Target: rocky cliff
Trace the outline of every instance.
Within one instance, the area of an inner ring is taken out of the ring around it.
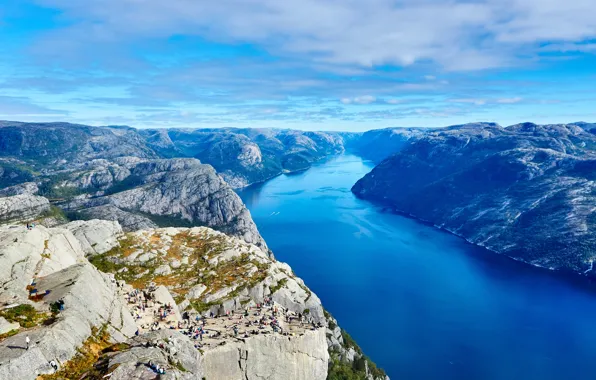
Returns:
[[[101,329],[109,335],[112,342],[122,341],[133,335],[136,329],[131,315],[117,296],[115,283],[106,275],[101,273],[87,261],[77,238],[67,229],[47,229],[41,226],[28,230],[22,225],[9,225],[0,227],[0,278],[2,286],[0,290],[0,315],[16,323],[19,328],[0,336],[0,379],[34,379],[37,375],[54,372],[49,363],[53,360],[62,363],[72,358],[84,341]],[[62,299],[66,305],[65,310],[52,312],[51,305]],[[31,342],[28,350],[25,339],[28,335]]]
[[[334,360],[344,360],[348,369],[359,356],[352,347],[336,339],[338,328],[334,321],[323,309],[319,300],[292,271],[288,265],[276,261],[259,247],[205,227],[156,229],[124,233],[116,222],[95,220],[71,222],[62,228],[35,227],[29,231],[21,225],[0,226],[0,276],[2,283],[0,294],[0,316],[12,330],[0,336],[0,378],[34,378],[40,374],[44,380],[79,377],[99,379],[109,375],[114,379],[152,379],[157,374],[148,364],[157,364],[166,370],[165,378],[190,379],[286,379],[323,380],[334,371]],[[207,336],[199,340],[190,333],[190,324],[202,319]],[[373,372],[365,363],[362,378],[384,378],[380,372]],[[165,319],[156,317],[156,309],[165,310],[165,306],[174,307]],[[150,301],[140,302],[142,294],[151,294]],[[26,350],[26,336],[31,338],[30,348]],[[269,323],[277,318],[279,322],[273,329]],[[58,371],[50,367],[51,360],[57,364]],[[64,307],[60,310],[56,301],[64,301]]]
[[[538,125],[526,123],[503,128],[494,124],[471,124],[430,131],[423,136],[411,141],[398,153],[382,162],[370,173],[356,183],[352,190],[357,196],[384,204],[395,210],[432,223],[489,249],[541,267],[592,274],[592,263],[596,257],[595,195],[596,151],[596,136],[584,125]]]
[[[109,163],[107,169],[104,162],[92,162],[83,175],[79,169],[54,186],[60,191],[71,189],[75,191],[85,187],[81,183],[81,176],[85,177],[85,183],[94,183],[93,189],[100,190],[73,197],[57,204],[81,218],[90,217],[117,220],[128,230],[151,227],[158,225],[206,225],[236,236],[240,236],[248,242],[266,247],[248,211],[236,193],[219,177],[211,166],[201,164],[197,159],[172,159],[146,160],[127,158]]]

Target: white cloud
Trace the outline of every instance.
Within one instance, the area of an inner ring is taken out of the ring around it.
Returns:
[[[461,99],[453,99],[449,100],[450,102],[455,103],[473,104],[476,105],[484,105],[488,102],[487,101],[486,99],[465,98],[464,98],[459,98]]]
[[[523,99],[520,97],[514,97],[510,98],[489,99],[481,98],[460,98],[447,100],[452,103],[472,104],[478,106],[490,104],[513,104],[521,102]]]
[[[596,38],[596,0],[491,0],[475,1],[433,0],[421,1],[365,0],[335,1],[305,0],[168,0],[35,0],[42,5],[62,10],[62,18],[73,22],[73,26],[48,36],[42,43],[50,50],[58,44],[62,50],[103,43],[117,43],[143,38],[165,38],[175,35],[198,35],[221,42],[257,43],[273,53],[292,56],[305,56],[314,61],[342,65],[357,64],[365,67],[382,64],[409,65],[422,61],[432,61],[449,70],[475,70],[519,64],[520,54],[529,57],[540,51],[540,43],[555,41],[572,44]]]
[[[373,103],[377,100],[374,96],[366,95],[365,96],[361,96],[352,98],[343,98],[339,100],[344,104],[368,104]]]
[[[497,103],[504,104],[511,104],[518,103],[523,100],[522,99],[521,97],[516,97],[512,98],[505,98],[499,99],[498,98]]]

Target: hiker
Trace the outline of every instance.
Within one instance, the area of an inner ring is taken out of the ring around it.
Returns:
[[[30,343],[30,339],[28,335],[27,334],[25,341],[26,339],[26,350],[30,349],[29,348]]]
[[[56,362],[53,360],[51,360],[50,363],[49,363],[54,370],[55,371],[59,370],[58,369],[58,366]]]

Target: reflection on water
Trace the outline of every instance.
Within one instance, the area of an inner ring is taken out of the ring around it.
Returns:
[[[373,166],[352,155],[344,155],[320,164],[305,172],[280,176],[264,184],[251,187],[240,192],[267,243],[278,259],[289,263],[293,268],[319,296],[326,307],[361,345],[367,354],[396,379],[594,379],[592,362],[596,349],[596,333],[593,327],[596,314],[596,298],[592,290],[550,272],[530,267],[470,245],[458,238],[412,220],[388,213],[354,197],[348,189]]]

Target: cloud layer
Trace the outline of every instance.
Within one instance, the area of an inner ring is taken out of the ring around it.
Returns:
[[[0,65],[0,109],[7,115],[64,115],[81,122],[141,124],[151,126],[175,123],[182,125],[229,125],[252,122],[276,126],[285,123],[310,123],[309,128],[326,129],[325,122],[353,128],[352,122],[384,121],[388,124],[370,125],[362,128],[400,124],[433,125],[487,119],[541,118],[590,117],[587,105],[593,96],[589,84],[595,80],[591,64],[595,64],[596,2],[590,0],[290,0],[10,0],[0,16],[1,40],[6,54]],[[556,103],[574,104],[564,114],[546,105]]]

